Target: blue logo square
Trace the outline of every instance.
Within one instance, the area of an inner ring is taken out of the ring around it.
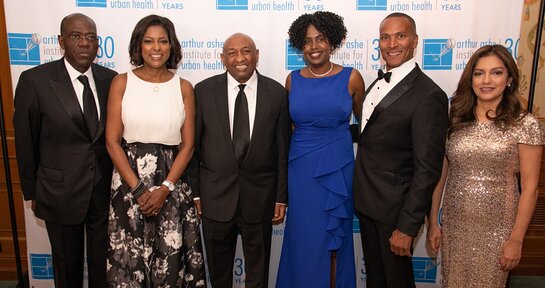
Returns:
[[[32,275],[32,279],[38,279],[43,280],[54,279],[53,267],[52,262],[51,254],[30,254],[31,271]]]
[[[12,65],[40,65],[40,51],[39,44],[41,41],[41,37],[37,34],[15,33],[8,33],[8,42],[10,61]]]
[[[387,10],[387,0],[357,0],[356,6],[356,10],[366,10],[383,11]]]
[[[216,0],[216,10],[248,10],[248,0]]]
[[[93,7],[106,8],[107,6],[107,0],[76,0],[76,6],[79,7]]]
[[[437,276],[437,268],[438,264],[434,259],[426,257],[412,257],[413,267],[415,282],[426,283],[435,283]]]
[[[454,44],[452,40],[446,39],[424,39],[423,44],[423,70],[452,70],[453,50]]]
[[[294,48],[289,44],[289,40],[286,40],[286,70],[292,70],[301,69],[305,67],[306,66],[304,60],[303,55],[301,52]]]

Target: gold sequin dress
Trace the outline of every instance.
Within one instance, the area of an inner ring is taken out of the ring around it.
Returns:
[[[510,234],[515,221],[519,197],[517,174],[519,170],[518,150],[517,143],[542,146],[545,142],[544,132],[538,120],[529,113],[515,126],[503,131],[492,123],[477,123],[454,132],[447,141],[446,150],[449,166],[449,171],[443,203],[442,218],[442,234],[443,238],[442,251],[443,258],[442,263],[443,287],[484,287],[504,288],[508,274],[500,269],[501,246]]]

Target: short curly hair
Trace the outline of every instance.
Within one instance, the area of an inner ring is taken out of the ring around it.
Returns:
[[[312,14],[304,14],[298,17],[291,25],[288,31],[290,45],[297,50],[302,51],[304,47],[306,34],[309,26],[312,25],[327,38],[329,43],[334,50],[341,47],[342,41],[346,38],[347,30],[344,24],[343,17],[331,12],[325,11],[317,11]]]
[[[178,65],[182,58],[180,43],[176,35],[174,25],[168,18],[156,15],[148,15],[140,20],[136,25],[132,33],[129,46],[130,63],[135,66],[141,66],[145,63],[142,57],[142,41],[145,33],[150,26],[159,26],[165,29],[168,35],[169,41],[171,46],[169,58],[166,63],[167,69],[177,69]]]

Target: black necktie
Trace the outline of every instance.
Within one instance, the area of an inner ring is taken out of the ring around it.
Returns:
[[[240,167],[241,166],[249,146],[250,140],[249,116],[248,107],[246,96],[244,92],[245,84],[239,84],[239,90],[235,103],[234,115],[233,132],[233,147],[236,159]]]
[[[90,134],[91,138],[94,138],[98,125],[98,114],[96,106],[94,97],[89,83],[87,76],[83,75],[79,75],[78,80],[84,85],[83,96],[83,112],[84,118]]]

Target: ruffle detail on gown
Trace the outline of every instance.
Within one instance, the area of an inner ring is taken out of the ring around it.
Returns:
[[[288,162],[294,161],[299,158],[303,157],[308,154],[320,150],[329,145],[335,145],[331,142],[337,142],[339,137],[339,131],[332,131],[326,136],[322,133],[315,132],[315,133],[308,132],[303,136],[302,134],[294,133],[292,136],[289,153]]]
[[[350,200],[351,197],[346,184],[342,169],[353,162],[353,152],[344,145],[340,139],[339,139],[325,146],[321,149],[319,158],[314,175],[316,181],[321,185],[328,190],[324,212],[329,215],[329,218],[326,230],[333,237],[328,246],[328,251],[333,251],[338,250],[341,246],[344,238],[351,235],[350,231],[344,231],[342,225],[343,221],[346,221],[353,216],[348,214],[345,207],[345,202]]]

